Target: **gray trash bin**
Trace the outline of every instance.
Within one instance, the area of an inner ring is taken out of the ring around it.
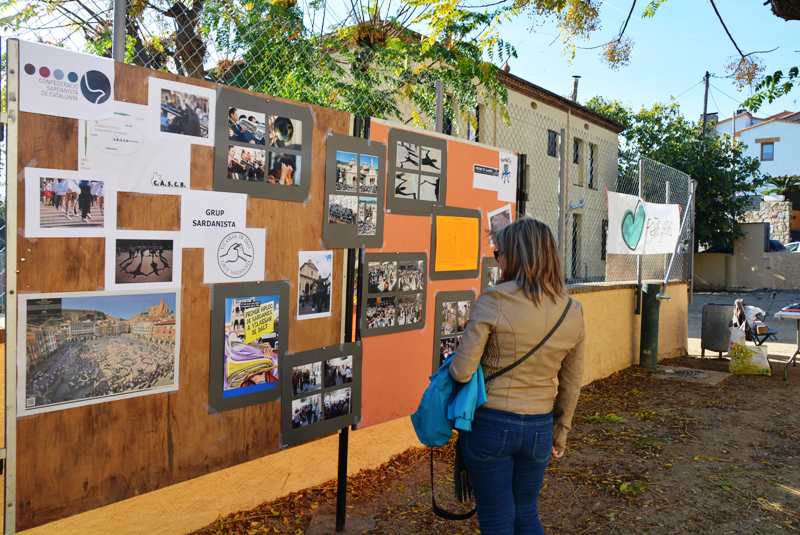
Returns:
[[[730,334],[729,325],[734,309],[734,305],[718,304],[705,304],[702,310],[701,339],[701,356],[704,357],[706,349],[718,352],[721,358],[723,352],[728,352],[730,341]]]

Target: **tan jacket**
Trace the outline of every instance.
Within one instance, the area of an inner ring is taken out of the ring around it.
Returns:
[[[562,324],[545,345],[523,363],[487,384],[488,401],[484,407],[521,414],[542,414],[555,411],[554,444],[560,448],[565,447],[582,383],[585,329],[581,303],[574,301]],[[511,364],[523,356],[541,340],[557,322],[567,304],[567,295],[554,303],[545,296],[537,307],[515,282],[510,280],[485,291],[473,305],[470,318],[450,369],[451,376],[458,382],[467,382],[481,363],[486,375]]]

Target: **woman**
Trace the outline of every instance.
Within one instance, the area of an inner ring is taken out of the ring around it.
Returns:
[[[563,456],[581,385],[584,354],[584,323],[580,303],[573,302],[560,326],[542,347],[516,368],[487,383],[487,403],[476,411],[471,432],[461,433],[460,446],[474,492],[482,535],[544,534],[538,515],[537,500],[551,454],[558,459]],[[466,383],[481,364],[488,375],[518,360],[543,339],[556,324],[567,306],[569,298],[564,288],[556,246],[550,229],[538,220],[523,218],[501,230],[495,237],[495,255],[503,274],[501,283],[486,291],[474,305],[460,345],[449,369],[451,375],[457,382]]]

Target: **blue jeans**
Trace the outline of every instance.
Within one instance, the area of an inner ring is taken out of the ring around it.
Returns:
[[[538,415],[523,415],[486,408],[476,411],[471,432],[460,432],[460,445],[475,496],[479,523],[482,535],[544,535],[538,513],[537,502],[542,485],[545,471],[550,459],[553,440],[553,413]]]

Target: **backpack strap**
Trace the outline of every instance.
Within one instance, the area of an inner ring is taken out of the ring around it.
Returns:
[[[476,512],[476,508],[463,513],[454,513],[440,507],[437,503],[435,498],[434,479],[434,449],[429,447],[430,457],[430,473],[431,491],[432,507],[434,514],[442,518],[453,521],[460,521],[470,519]]]

